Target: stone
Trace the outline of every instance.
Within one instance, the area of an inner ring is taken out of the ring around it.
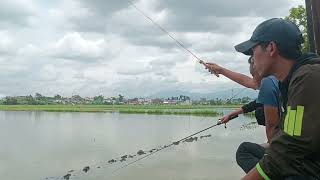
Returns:
[[[67,180],[69,180],[69,179],[71,175],[70,173],[67,174],[62,177]]]
[[[142,150],[140,150],[136,153],[139,155],[147,154]]]
[[[179,145],[180,141],[176,141],[178,142],[173,142],[174,145]]]
[[[91,167],[87,166],[83,168],[83,170],[86,174],[90,169],[90,168]]]

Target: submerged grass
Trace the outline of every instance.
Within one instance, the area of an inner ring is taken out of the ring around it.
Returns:
[[[213,109],[220,108],[230,108],[239,107],[234,105],[226,106],[221,106],[199,105],[0,105],[0,110],[5,111],[36,111],[59,112],[115,112],[131,114],[155,114],[162,115],[160,114],[167,115],[186,115],[207,116],[217,116],[222,114]]]

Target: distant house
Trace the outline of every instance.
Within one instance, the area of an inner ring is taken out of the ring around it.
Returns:
[[[155,98],[157,99],[152,99],[151,102],[151,104],[157,104],[155,105],[163,104],[164,100],[163,102],[163,99]]]
[[[114,104],[115,102],[116,101],[112,98],[104,98],[103,102],[106,104]]]
[[[164,100],[163,103],[164,104],[174,105],[178,104],[187,105],[191,105],[192,103],[191,99],[190,98],[190,97],[182,95],[181,95],[177,97],[170,97]]]
[[[84,99],[84,103],[87,104],[91,104],[93,102],[93,98],[91,97],[85,97]]]
[[[173,100],[169,99],[171,100],[165,100],[163,103],[163,104],[168,105],[174,105],[178,104],[179,101],[174,99]]]
[[[138,100],[140,105],[148,105],[152,103],[152,100],[150,99],[143,98],[139,98]]]
[[[61,104],[65,104],[63,100],[54,100],[55,103]]]
[[[139,103],[138,98],[134,98],[132,99],[128,99],[127,103],[130,105],[138,105]]]
[[[132,98],[134,99],[130,99],[126,100],[126,103],[130,105],[148,105],[152,104],[152,100],[151,99],[141,98]]]

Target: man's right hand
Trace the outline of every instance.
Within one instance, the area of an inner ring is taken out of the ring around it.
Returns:
[[[215,74],[218,78],[220,73],[221,74],[222,74],[223,68],[220,66],[214,63],[204,63],[205,66],[211,74]]]

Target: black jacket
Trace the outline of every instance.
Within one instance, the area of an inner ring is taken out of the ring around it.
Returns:
[[[261,125],[265,126],[265,122],[264,109],[263,104],[257,103],[256,104],[256,100],[255,100],[251,102],[242,106],[243,113],[246,113],[255,111],[255,116],[257,121],[259,125]]]
[[[273,138],[269,148],[267,148],[265,154],[256,167],[257,171],[266,179],[284,179],[290,176],[300,177],[303,179],[310,179],[308,178],[320,179],[320,102],[320,60],[316,55],[308,54],[301,57],[290,72],[285,81],[283,81],[280,87],[282,94],[283,101],[285,105],[285,116],[282,117],[280,123],[280,129]]]

